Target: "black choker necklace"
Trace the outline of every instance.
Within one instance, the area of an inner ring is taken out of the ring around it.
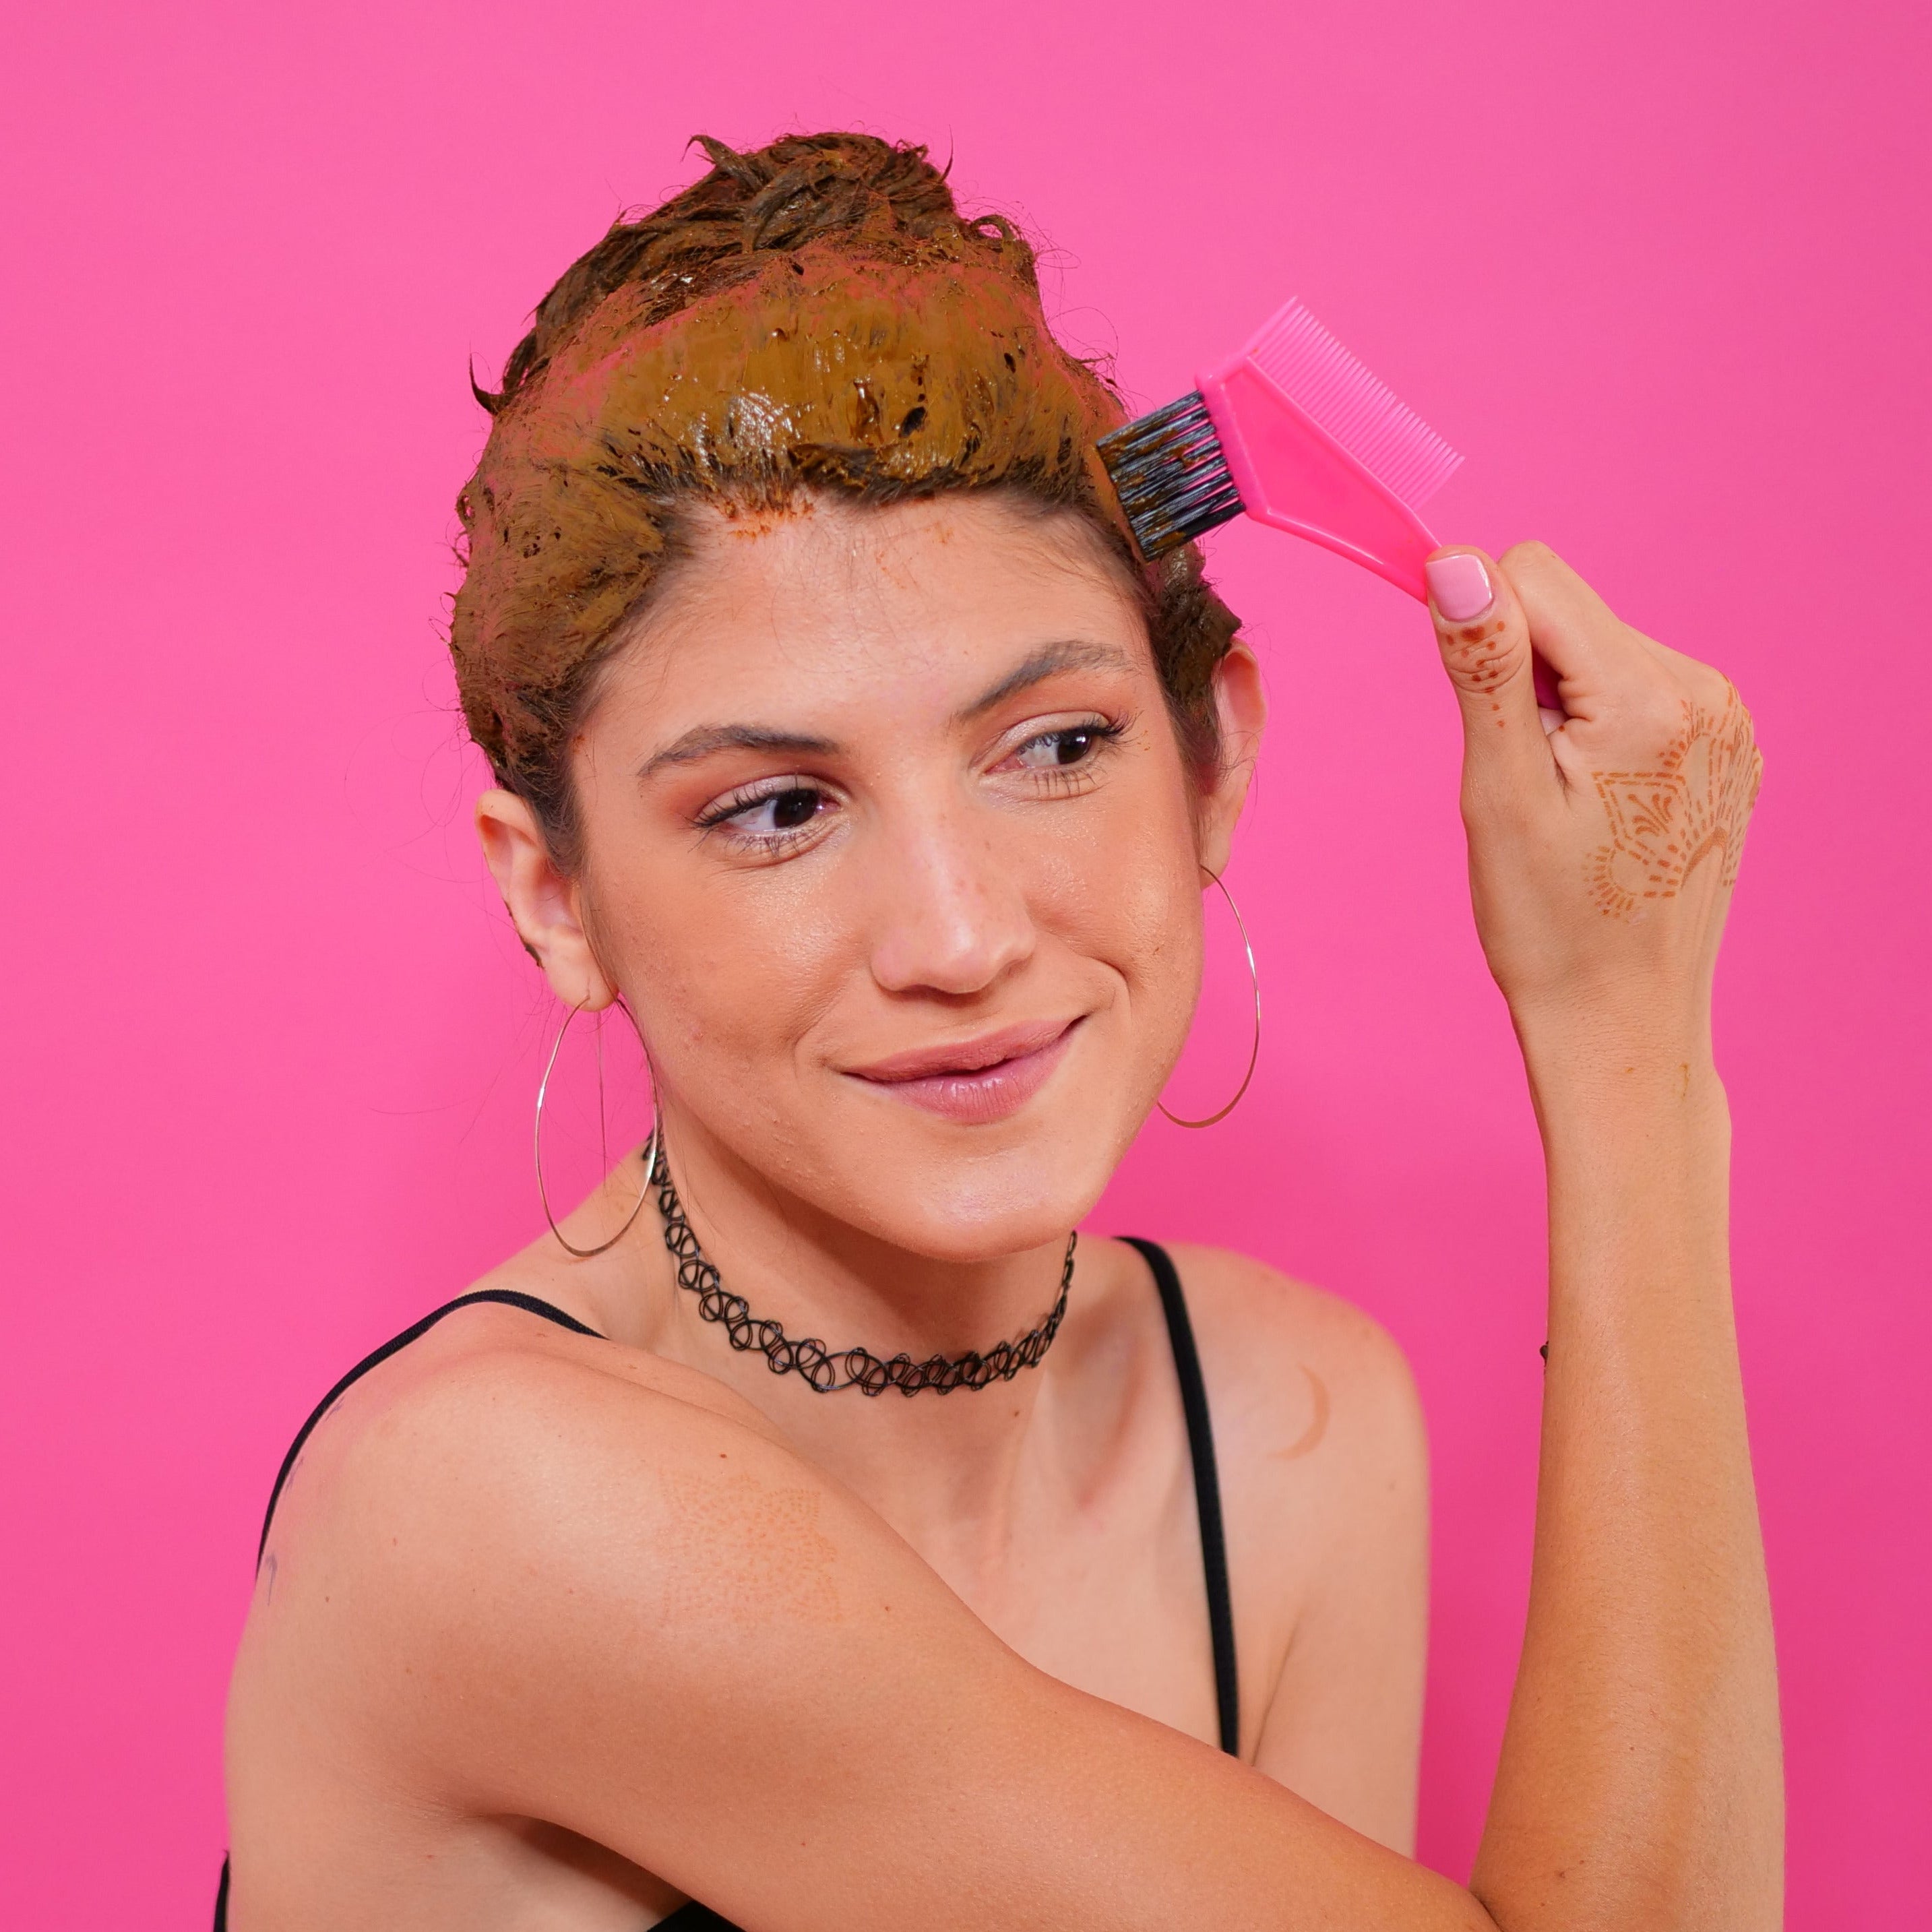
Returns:
[[[723,1288],[717,1268],[704,1255],[682,1210],[660,1143],[657,1153],[657,1190],[665,1246],[676,1261],[679,1283],[696,1295],[703,1318],[725,1327],[731,1346],[740,1352],[762,1352],[773,1374],[798,1373],[818,1393],[856,1388],[871,1397],[894,1387],[908,1396],[929,1389],[944,1394],[958,1388],[979,1389],[1039,1364],[1053,1341],[1065,1314],[1073,1270],[1076,1236],[1070,1234],[1058,1300],[1042,1323],[1015,1341],[1000,1342],[985,1354],[934,1355],[917,1363],[904,1352],[884,1360],[860,1346],[833,1352],[817,1339],[790,1340],[777,1321],[752,1316],[743,1298]]]

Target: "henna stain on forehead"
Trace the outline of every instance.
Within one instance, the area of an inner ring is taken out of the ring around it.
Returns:
[[[1748,820],[1761,782],[1762,758],[1755,744],[1750,715],[1732,688],[1720,711],[1684,700],[1682,724],[1653,770],[1592,773],[1608,820],[1609,838],[1586,862],[1592,901],[1605,916],[1629,920],[1640,917],[1649,902],[1675,898],[1697,866],[1714,856],[1722,866],[1721,883],[1728,890],[1736,880]]]

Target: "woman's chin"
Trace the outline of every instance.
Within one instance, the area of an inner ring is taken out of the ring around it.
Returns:
[[[1094,1135],[1091,1121],[1056,1133],[1017,1138],[997,1147],[925,1150],[911,1144],[873,1163],[862,1183],[863,1197],[839,1210],[841,1216],[908,1251],[938,1261],[967,1264],[989,1261],[1060,1241],[1091,1211],[1106,1186],[1124,1146]],[[841,1176],[848,1190],[857,1176]]]
[[[969,1266],[1063,1241],[1097,1203],[1144,1117],[1124,1084],[1067,1066],[1020,1106],[985,1120],[958,1117],[972,1108],[932,1108],[838,1077],[829,1090],[815,1082],[792,1088],[776,1112],[730,1105],[707,1122],[715,1148],[728,1150],[746,1180],[760,1174],[807,1208],[871,1239],[932,1261]]]

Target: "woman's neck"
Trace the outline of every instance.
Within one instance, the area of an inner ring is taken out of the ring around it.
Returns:
[[[821,1394],[796,1372],[774,1375],[764,1352],[734,1348],[725,1327],[703,1316],[697,1294],[679,1286],[654,1201],[585,1286],[603,1332],[698,1370],[724,1383],[767,1416],[800,1453],[853,1490],[956,1583],[998,1568],[1034,1466],[1059,1460],[1040,1449],[1050,1427],[1064,1354],[982,1388],[867,1395],[856,1388]],[[735,1160],[700,1129],[680,1122],[669,1135],[678,1202],[726,1293],[742,1298],[754,1320],[776,1320],[792,1341],[815,1337],[835,1352],[857,1345],[881,1360],[983,1352],[1040,1326],[1058,1298],[1066,1251],[1065,1237],[994,1259],[956,1263],[914,1254],[827,1216]]]

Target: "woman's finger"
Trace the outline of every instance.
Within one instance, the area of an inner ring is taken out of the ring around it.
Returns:
[[[1474,548],[1440,550],[1426,562],[1430,606],[1444,664],[1462,711],[1466,738],[1466,779],[1478,794],[1547,784],[1555,771],[1538,708],[1528,623],[1523,606],[1495,561]]]
[[[1528,542],[1513,546],[1501,560],[1501,572],[1523,608],[1534,651],[1550,665],[1566,711],[1573,716],[1588,709],[1588,700],[1607,698],[1636,673],[1655,668],[1658,648],[1624,624],[1593,589],[1546,544]]]

